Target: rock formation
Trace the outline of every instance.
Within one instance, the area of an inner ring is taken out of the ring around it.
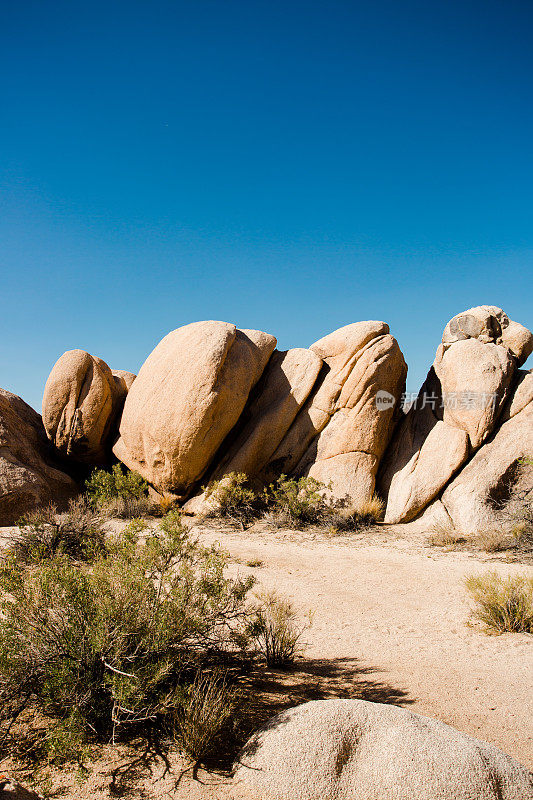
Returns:
[[[533,373],[520,370],[517,386],[502,413],[497,431],[477,452],[445,489],[441,496],[430,505],[424,517],[429,523],[451,521],[455,528],[466,535],[495,528],[506,523],[505,515],[501,518],[500,512],[509,500],[512,490],[522,478],[521,461],[533,455]],[[533,484],[531,477],[523,483],[529,487]]]
[[[57,361],[46,383],[43,400],[43,423],[54,450],[74,465],[103,465],[114,456],[144,477],[155,491],[187,502],[184,509],[192,514],[206,509],[201,485],[234,472],[244,472],[258,488],[283,474],[293,477],[310,476],[324,484],[330,497],[359,507],[376,491],[386,500],[386,522],[409,522],[425,512],[429,518],[450,519],[464,530],[487,526],[498,502],[517,475],[520,458],[532,455],[533,378],[519,368],[533,350],[533,335],[495,306],[478,306],[455,316],[445,327],[434,361],[414,406],[405,414],[399,409],[407,371],[402,352],[383,321],[364,321],[346,325],[305,348],[277,351],[274,336],[256,330],[240,330],[230,323],[211,321],[192,323],[169,333],[147,358],[138,375],[109,368],[105,362],[81,350],[69,350]]]
[[[529,770],[495,747],[459,732],[439,721],[420,716],[402,708],[359,700],[335,700],[311,701],[279,714],[251,737],[240,754],[234,780],[236,797],[256,797],[264,800],[437,800],[533,800],[533,777]]]
[[[65,473],[55,458],[46,436],[41,417],[19,397],[0,388],[0,525],[14,525],[23,514],[39,506],[53,503],[59,507],[66,505],[67,501],[78,492],[77,486],[70,476]]]
[[[170,493],[183,499],[205,472],[222,442],[238,421],[251,391],[260,378],[276,345],[276,338],[263,332],[237,329],[234,325],[222,322],[207,321],[190,324],[171,332],[161,341],[143,364],[126,400],[120,425],[120,436],[113,449],[116,456],[131,469],[136,470],[160,492]]]
[[[415,404],[400,422],[383,460],[380,477],[380,488],[387,500],[385,522],[406,522],[416,517],[441,491],[462,466],[493,432],[503,407],[512,393],[517,368],[524,362],[533,349],[533,335],[522,326],[509,320],[502,310],[492,306],[481,306],[454,317],[446,327],[433,364]]]
[[[43,421],[47,434],[60,453],[77,461],[91,465],[104,464],[109,460],[110,449],[117,421],[121,413],[126,395],[135,377],[132,373],[120,371],[113,373],[104,361],[82,350],[71,350],[64,353],[54,365],[45,386],[42,408]]]

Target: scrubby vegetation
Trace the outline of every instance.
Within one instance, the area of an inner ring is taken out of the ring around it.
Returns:
[[[211,482],[208,486],[204,488],[206,499],[211,499],[214,507],[211,516],[216,516],[244,527],[258,517],[261,509],[262,499],[249,485],[247,475],[243,473],[232,472],[220,480]]]
[[[249,630],[252,637],[269,667],[286,667],[293,663],[296,658],[304,650],[301,638],[304,632],[311,622],[310,617],[307,623],[299,623],[297,613],[291,601],[282,597],[275,591],[258,593],[253,616]]]
[[[81,757],[85,746],[95,741],[116,740],[141,732],[146,736],[174,735],[187,752],[188,740],[179,738],[198,715],[198,698],[206,684],[202,673],[222,668],[243,669],[251,657],[250,613],[245,600],[254,580],[225,578],[226,555],[217,548],[204,548],[190,537],[176,512],[169,513],[153,532],[140,520],[131,522],[121,534],[108,539],[104,549],[93,550],[89,560],[81,561],[61,547],[42,550],[23,569],[12,554],[0,572],[2,595],[0,625],[0,711],[2,716],[4,744],[8,743],[14,722],[21,716],[46,717],[50,723],[40,732],[36,725],[30,749],[50,759]],[[217,692],[210,687],[208,697],[217,696],[218,711],[210,710],[221,725],[220,696],[225,685],[219,682]]]
[[[115,464],[111,470],[101,469],[94,469],[86,483],[86,491],[90,504],[101,513],[108,517],[131,519],[147,516],[161,516],[171,510],[173,502],[170,498],[162,497],[155,499],[149,496],[149,485],[138,473],[128,470],[124,470],[120,464]]]
[[[85,559],[92,557],[103,548],[105,531],[102,517],[91,505],[84,496],[70,500],[67,512],[59,514],[55,506],[50,505],[27,514],[19,521],[18,532],[9,550],[19,565],[32,563],[51,558],[58,554],[65,554],[72,558]]]
[[[491,572],[484,575],[468,577],[465,582],[468,590],[474,601],[473,616],[483,623],[490,629],[500,632],[520,632],[533,633],[533,578],[525,575],[503,578],[495,572]]]
[[[207,516],[213,518],[219,518],[238,524],[242,527],[261,519],[274,527],[304,528],[310,526],[328,527],[337,533],[356,530],[370,526],[382,518],[384,505],[380,498],[374,497],[359,508],[355,508],[347,502],[333,502],[327,498],[330,487],[310,477],[291,478],[282,475],[260,491],[253,488],[244,473],[230,473],[220,480],[211,482],[204,490],[207,498],[212,499],[212,509]]]

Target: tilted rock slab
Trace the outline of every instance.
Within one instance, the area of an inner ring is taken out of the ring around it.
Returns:
[[[420,392],[416,403],[400,422],[383,460],[379,479],[381,490],[387,500],[385,522],[406,522],[417,516],[439,493],[470,456],[493,432],[502,409],[509,396],[517,366],[523,363],[533,348],[533,335],[522,326],[509,320],[502,310],[491,306],[480,306],[456,316],[447,325],[433,365]]]
[[[11,525],[16,523],[23,514],[39,506],[53,503],[59,507],[65,506],[69,498],[78,493],[78,487],[71,477],[65,473],[55,459],[40,416],[18,396],[4,390],[0,389],[0,525]]]
[[[323,360],[324,366],[316,387],[263,471],[267,480],[282,472],[289,475],[308,475],[331,486],[332,497],[339,499],[348,497],[357,505],[371,498],[375,487],[375,477],[380,458],[388,443],[391,434],[395,410],[404,387],[407,368],[397,342],[390,334],[387,323],[375,321],[364,321],[345,326],[313,344],[310,349]],[[378,403],[378,394],[387,396],[388,402],[383,406]]]
[[[256,798],[262,800],[533,800],[533,775],[523,766],[494,746],[464,734],[436,720],[423,717],[401,708],[359,700],[334,699],[310,702],[284,712],[273,718],[247,742],[238,759],[234,780],[235,798]]]
[[[42,407],[43,422],[48,436],[62,455],[70,457],[77,461],[92,465],[103,464],[108,462],[117,420],[121,412],[128,389],[135,377],[132,373],[120,371],[113,372],[103,360],[93,356],[85,351],[76,349],[65,352],[55,364],[45,385]]]
[[[144,363],[126,398],[119,429],[120,437],[113,448],[114,454],[131,469],[137,471],[159,491],[183,499],[205,472],[222,442],[238,421],[251,391],[261,376],[276,345],[276,338],[260,331],[240,330],[231,324],[214,320],[189,324],[169,333],[157,346]]]
[[[423,516],[429,523],[451,521],[456,529],[467,536],[482,531],[490,531],[499,525],[505,526],[505,518],[500,519],[501,506],[505,507],[513,487],[520,478],[520,460],[533,457],[533,372],[519,371],[517,388],[502,413],[498,428],[491,438],[481,447],[446,488],[439,499],[434,501]]]

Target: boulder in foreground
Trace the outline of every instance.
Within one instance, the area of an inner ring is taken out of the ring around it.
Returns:
[[[235,778],[236,797],[259,800],[533,800],[533,775],[523,766],[495,747],[459,732],[441,722],[423,717],[401,708],[358,700],[336,700],[310,702],[284,712],[272,719],[248,741],[239,757]]]

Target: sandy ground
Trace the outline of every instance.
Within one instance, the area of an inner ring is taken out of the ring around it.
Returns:
[[[533,769],[533,637],[526,634],[489,635],[469,619],[469,601],[463,585],[464,576],[492,569],[503,575],[533,572],[533,568],[494,557],[427,547],[424,532],[413,527],[378,528],[370,533],[330,537],[323,532],[272,531],[259,524],[246,532],[202,526],[194,529],[205,544],[217,541],[232,555],[232,571],[256,576],[259,588],[274,588],[291,599],[302,614],[313,613],[313,626],[304,634],[308,647],[292,673],[268,673],[263,688],[270,698],[271,713],[285,706],[323,697],[359,697],[370,701],[394,703],[445,722],[465,732],[496,745]],[[205,783],[191,782],[187,774],[175,791],[174,779],[156,780],[164,770],[160,762],[151,777],[138,775],[137,789],[129,797],[210,799],[231,797],[231,786],[218,775],[200,773]],[[95,777],[72,793],[66,779],[62,790],[56,774],[53,784],[61,798],[109,797],[110,754],[96,766]],[[246,566],[252,560],[260,561],[262,566]]]

